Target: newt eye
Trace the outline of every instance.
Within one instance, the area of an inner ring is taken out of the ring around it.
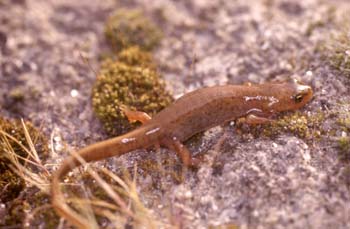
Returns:
[[[294,97],[294,99],[295,103],[299,103],[303,101],[304,94],[303,93],[299,93],[300,94],[296,94]]]

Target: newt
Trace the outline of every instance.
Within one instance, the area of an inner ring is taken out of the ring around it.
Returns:
[[[178,153],[185,166],[190,166],[194,163],[189,152],[183,144],[181,143],[195,134],[229,121],[244,118],[246,123],[251,124],[259,124],[270,122],[273,115],[282,111],[295,110],[301,108],[311,100],[313,93],[312,88],[295,80],[282,83],[270,83],[251,85],[234,85],[216,86],[198,89],[183,96],[151,118],[145,113],[124,109],[128,118],[139,120],[143,123],[140,127],[126,134],[90,145],[77,151],[76,154],[86,162],[96,161],[115,156],[119,156],[138,149],[144,149],[156,145],[164,146]],[[51,187],[52,199],[52,205],[59,214],[75,225],[81,228],[87,228],[89,227],[83,217],[78,214],[65,203],[63,194],[60,188],[60,182],[69,171],[81,165],[81,161],[75,156],[69,156],[63,162],[57,171],[54,173]]]

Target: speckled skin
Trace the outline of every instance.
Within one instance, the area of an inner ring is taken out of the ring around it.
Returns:
[[[157,144],[167,145],[169,141],[183,141],[197,133],[231,120],[252,115],[260,117],[268,117],[277,112],[297,109],[305,105],[312,97],[313,93],[311,87],[300,84],[294,80],[290,82],[277,84],[245,85],[231,85],[203,88],[187,94],[182,97],[156,115],[148,122],[139,128],[124,135],[90,145],[78,151],[76,154],[86,162],[96,161],[114,156],[119,156],[123,154],[137,149],[144,148]],[[52,184],[52,203],[57,212],[75,225],[81,228],[87,228],[85,220],[66,205],[59,187],[60,180],[71,170],[81,164],[77,158],[70,155],[62,164],[58,171],[54,174]]]

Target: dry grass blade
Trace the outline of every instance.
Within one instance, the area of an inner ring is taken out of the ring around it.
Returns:
[[[136,182],[137,166],[134,167],[134,172],[135,176],[134,176],[132,181],[128,177],[125,182],[121,178],[110,171],[104,168],[102,169],[103,173],[110,177],[111,178],[115,181],[122,187],[124,192],[123,193],[126,197],[130,198],[131,204],[133,206],[134,212],[134,220],[136,225],[134,227],[141,226],[141,225],[146,228],[159,228],[161,224],[161,222],[157,221],[147,208],[144,206],[139,197],[137,190]]]
[[[90,168],[87,168],[87,172],[95,179],[102,188],[116,204],[120,206],[122,212],[129,216],[133,217],[133,213],[128,208],[126,204],[122,199],[113,189],[109,184],[105,181],[94,171]],[[77,154],[74,152],[70,153],[79,160],[83,165],[86,164],[86,163],[83,158],[82,158]]]
[[[41,161],[38,156],[33,143],[30,138],[27,128],[23,128],[26,136],[27,143],[30,147],[30,150],[25,146],[13,136],[1,130],[0,131],[3,148],[7,158],[9,159],[11,163],[9,166],[14,172],[28,183],[37,187],[45,193],[49,193],[50,179],[50,174],[47,170],[41,163]],[[28,157],[24,157],[17,154],[9,141],[10,140],[19,146],[27,153]],[[40,171],[44,171],[41,173],[37,172],[33,172],[28,164],[32,165]],[[26,162],[24,166],[19,160]],[[35,161],[29,159],[30,158],[34,159]],[[23,123],[24,127],[26,125]]]
[[[86,219],[91,228],[99,228],[96,217],[98,215],[108,219],[110,221],[113,228],[122,228],[122,225],[126,225],[131,220],[136,227],[140,226],[148,228],[158,228],[162,224],[156,220],[145,206],[141,202],[137,192],[136,179],[136,175],[132,179],[128,175],[125,181],[107,169],[103,168],[102,172],[116,182],[118,185],[117,187],[109,184],[95,171],[88,167],[87,171],[108,196],[115,203],[109,203],[103,200],[96,198],[89,200],[86,196],[90,196],[83,185],[86,198],[74,198],[66,199],[66,201],[74,205],[75,207]],[[22,119],[22,123],[26,141],[27,147],[21,142],[11,135],[0,129],[0,140],[11,163],[10,168],[28,183],[39,188],[43,193],[50,194],[50,185],[51,175],[42,163],[36,150],[32,139]],[[25,221],[28,226],[35,215],[52,205],[42,205],[26,217]],[[29,156],[27,157],[18,155],[13,148],[13,143],[17,144]],[[70,153],[79,160],[83,166],[87,163],[74,152]],[[129,199],[129,204],[125,203],[125,199]],[[116,210],[122,213],[123,214],[116,214]],[[135,165],[134,174],[137,174]],[[120,194],[124,196],[121,198]]]
[[[112,210],[119,210],[120,208],[114,204],[101,200],[96,198],[97,199],[90,199],[72,198],[68,198],[67,201],[72,203],[76,203],[79,202],[85,204],[89,204],[89,205],[98,207],[105,208]]]
[[[6,144],[5,150],[8,156],[10,156],[10,158],[16,158],[17,162],[19,163],[17,159],[18,158],[19,158],[23,160],[27,163],[33,164],[35,166],[39,168],[44,171],[45,171],[45,173],[49,175],[50,174],[46,168],[42,165],[40,160],[39,159],[39,163],[36,159],[34,163],[33,161],[26,158],[22,157],[16,153],[13,149],[13,148],[9,142],[8,139],[12,140],[16,144],[22,148],[27,154],[29,156],[34,159],[35,159],[35,156],[32,155],[34,155],[30,150],[14,137],[11,135],[1,130],[0,129],[0,133],[2,136],[2,143]],[[36,154],[37,154],[35,148],[34,149]],[[32,146],[34,147],[33,143]],[[30,142],[27,143],[30,144]]]
[[[88,169],[88,173],[95,179],[108,195],[110,197],[114,200],[113,201],[121,207],[121,211],[128,215],[129,216],[134,217],[133,213],[130,210],[120,196],[114,191],[112,187],[99,176],[96,172],[91,170],[92,169]]]
[[[39,164],[41,164],[41,161],[36,150],[33,142],[30,136],[27,128],[25,124],[23,119],[21,119],[21,121],[25,136],[25,138],[29,146],[29,156]]]
[[[90,203],[88,202],[83,202],[81,199],[76,202],[77,209],[78,207],[82,213],[86,218],[89,223],[91,229],[98,229],[99,227],[95,216],[94,211]],[[83,187],[85,199],[88,199],[88,193],[85,187],[83,186],[81,187]]]
[[[105,181],[97,172],[90,168],[87,168],[87,172],[96,180],[99,185],[113,201],[115,204],[108,203],[102,200],[97,199],[92,201],[80,200],[74,200],[74,202],[78,202],[88,204],[93,207],[95,214],[108,218],[111,223],[116,227],[114,228],[118,228],[124,223],[129,222],[131,217],[136,227],[138,226],[142,226],[146,228],[159,228],[160,224],[152,215],[149,211],[142,203],[137,192],[136,180],[136,176],[133,177],[133,179],[127,178],[126,181],[122,180],[121,178],[110,171],[104,168],[100,169],[104,174],[108,176],[118,184],[118,187],[113,186]],[[118,193],[121,193],[125,197],[130,199],[130,204],[133,210],[132,212],[125,202]],[[71,154],[78,159],[83,165],[86,164],[84,160],[74,152]],[[116,209],[124,214],[115,214]],[[134,174],[136,174],[136,165]]]

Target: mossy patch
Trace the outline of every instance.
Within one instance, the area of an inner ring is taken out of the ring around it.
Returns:
[[[306,140],[317,139],[321,137],[324,131],[321,127],[321,125],[324,120],[326,115],[321,111],[313,114],[307,115],[299,111],[291,113],[285,115],[280,118],[274,120],[269,124],[264,125],[252,126],[247,131],[257,137],[260,136],[271,137],[275,137],[282,133],[290,133]],[[241,127],[239,131],[242,131]],[[246,131],[243,129],[244,133]]]
[[[123,49],[128,47],[137,45],[144,50],[151,50],[157,46],[161,40],[162,34],[158,27],[153,24],[148,18],[146,18],[140,10],[135,10],[121,9],[117,11],[107,20],[105,28],[105,35],[107,40],[112,47],[115,51],[119,51]]]
[[[139,46],[132,46],[124,49],[116,55],[109,53],[105,53],[102,57],[101,55],[101,60],[102,66],[107,66],[111,63],[115,62],[119,62],[132,66],[145,67],[150,68],[156,70],[157,68],[156,62],[154,60],[152,55],[153,54],[148,51],[141,50]]]
[[[332,139],[336,140],[335,141],[335,145],[338,151],[338,157],[340,161],[343,165],[343,167],[340,171],[339,176],[342,181],[346,184],[349,190],[350,190],[350,109],[350,104],[346,102],[341,104],[340,103],[339,109],[340,109],[337,114],[338,117],[337,122],[337,131],[336,132],[341,135]]]
[[[340,126],[343,131],[350,131],[350,112],[348,111],[349,112],[343,111],[345,112],[342,112],[338,115],[340,116],[337,121],[338,125]]]
[[[340,160],[350,162],[350,112],[347,110],[343,110],[338,114],[337,125],[338,125],[341,132],[342,132],[342,136],[338,137],[337,140],[337,147],[339,151],[339,158]],[[342,107],[344,109],[346,109],[346,105]],[[348,107],[350,105],[348,104],[347,104]]]
[[[148,67],[146,68],[156,69],[156,64],[153,58],[151,53],[146,51],[141,50],[139,46],[132,46],[130,47],[125,49],[118,53],[117,57],[117,61],[124,63],[131,66]]]
[[[265,129],[262,133],[268,136],[272,136],[278,133],[285,132],[294,133],[292,134],[296,135],[301,138],[308,139],[316,139],[320,137],[322,133],[322,129],[320,127],[325,117],[324,113],[320,111],[320,112],[314,114],[308,115],[302,113],[298,111],[288,115],[286,115],[272,123]]]
[[[151,115],[158,112],[171,103],[173,97],[166,91],[164,82],[160,78],[159,74],[154,69],[145,67],[132,66],[119,62],[115,62],[110,60],[103,63],[98,77],[93,87],[92,97],[93,109],[97,116],[102,122],[107,132],[112,135],[119,135],[128,131],[132,128],[137,126],[138,123],[130,124],[123,112],[120,110],[121,106],[125,106],[132,110],[136,110],[145,112]]]

